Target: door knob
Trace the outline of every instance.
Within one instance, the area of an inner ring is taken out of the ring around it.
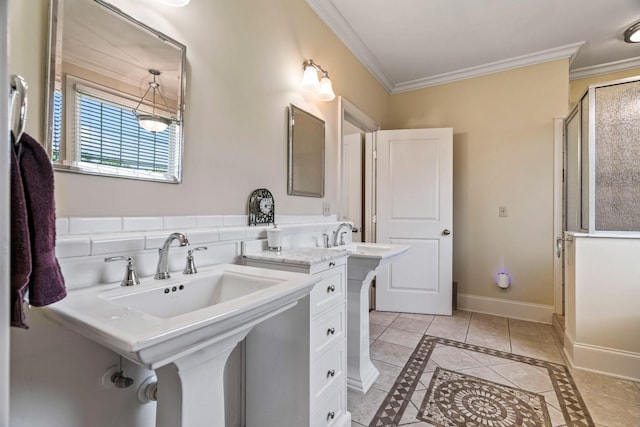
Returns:
[[[442,233],[443,235],[447,236],[451,234],[451,231],[448,229],[444,229]]]

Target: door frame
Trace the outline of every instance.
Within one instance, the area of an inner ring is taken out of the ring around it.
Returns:
[[[364,192],[363,196],[365,201],[363,212],[363,224],[365,232],[362,235],[363,241],[371,242],[375,240],[375,224],[373,220],[375,213],[375,191],[374,142],[373,133],[380,129],[378,123],[352,103],[342,96],[339,96],[339,111],[340,117],[338,121],[339,139],[340,143],[338,151],[339,191],[339,201],[338,218],[342,218],[344,214],[344,199],[343,188],[345,176],[345,163],[342,157],[345,121],[361,129],[365,134],[364,154],[365,158],[363,176],[364,174]]]
[[[10,278],[10,226],[9,222],[10,214],[9,200],[10,164],[9,160],[10,152],[8,98],[9,94],[8,55],[9,26],[8,19],[8,2],[2,1],[0,5],[0,33],[4,34],[4,42],[0,43],[0,57],[7,59],[0,61],[0,114],[0,140],[0,178],[0,195],[2,214],[0,218],[0,261],[0,320],[0,426],[9,426],[9,408],[10,342],[10,324],[9,319],[10,303],[10,290],[9,286]]]
[[[561,117],[553,118],[554,122],[554,177],[553,181],[554,185],[553,195],[553,237],[551,242],[553,257],[554,281],[554,301],[555,313],[562,315],[564,312],[564,299],[563,290],[564,276],[563,272],[564,246],[560,258],[556,254],[556,239],[563,237],[564,231],[564,193],[565,189],[564,180],[564,165],[565,161],[564,156],[565,151],[564,132],[565,118]]]

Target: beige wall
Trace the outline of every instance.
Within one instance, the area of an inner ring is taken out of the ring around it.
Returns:
[[[323,199],[286,196],[287,144],[286,107],[291,102],[325,119],[327,123],[326,176],[326,200],[331,204],[332,213],[338,213],[338,99],[326,104],[306,98],[298,91],[304,59],[311,58],[329,70],[336,94],[344,96],[381,123],[386,115],[389,96],[377,82],[302,0],[277,0],[262,2],[245,0],[216,2],[195,0],[188,7],[176,9],[145,0],[136,1],[113,0],[112,3],[131,15],[187,45],[188,65],[185,124],[184,177],[181,186],[56,172],[56,199],[58,216],[125,216],[148,215],[244,214],[250,191],[260,187],[270,188],[275,197],[277,214],[321,214]],[[22,74],[31,86],[27,132],[43,139],[44,95],[48,2],[44,0],[10,0],[10,72]]]
[[[391,96],[389,128],[454,127],[454,276],[460,293],[549,305],[553,304],[553,118],[565,116],[568,104],[568,60],[561,60]],[[512,275],[512,287],[505,291],[499,289],[494,282],[495,274],[502,268]],[[498,206],[508,207],[508,218],[498,218]]]
[[[454,127],[454,279],[458,281],[460,293],[553,305],[553,276],[552,265],[553,118],[567,115],[569,87],[567,61],[557,61],[392,96],[388,94],[302,0],[212,2],[195,0],[186,8],[174,9],[158,5],[149,9],[147,1],[112,0],[115,6],[187,45],[188,68],[183,184],[173,185],[56,172],[57,216],[108,216],[230,214],[245,213],[248,194],[257,187],[268,187],[275,195],[277,214],[320,214],[323,200],[330,202],[332,213],[337,213],[339,192],[338,173],[338,100],[325,104],[305,98],[298,90],[303,59],[312,58],[329,70],[336,91],[387,128]],[[324,199],[286,196],[286,106],[291,102],[327,120],[326,195]],[[23,74],[29,82],[31,95],[27,131],[42,139],[46,44],[47,0],[10,0],[11,28],[10,72]],[[504,267],[513,277],[513,288],[502,292],[493,284],[495,272]],[[499,218],[497,211],[502,204],[509,209],[509,218]]]
[[[571,80],[570,83],[570,103],[572,107],[577,103],[587,90],[589,85],[593,84],[606,82],[631,77],[640,76],[640,68],[633,69],[614,73],[604,74],[587,78]]]

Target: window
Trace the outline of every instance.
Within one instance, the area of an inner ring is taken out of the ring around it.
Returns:
[[[56,88],[54,92],[53,113],[54,120],[53,123],[52,149],[51,160],[54,162],[59,161],[60,157],[61,128],[62,118],[62,93],[60,89]]]
[[[67,76],[67,105],[66,103],[67,125],[66,164],[74,169],[86,172],[113,176],[143,179],[167,182],[180,182],[180,160],[181,152],[178,142],[181,130],[179,125],[174,121],[164,132],[153,133],[141,128],[133,111],[137,101],[131,96],[98,86],[71,76]],[[54,127],[53,149],[56,161],[59,157],[61,136],[60,130]],[[63,99],[56,91],[54,95],[54,107],[58,98]],[[54,115],[61,113],[54,108]],[[156,105],[156,114],[162,114],[158,109]]]

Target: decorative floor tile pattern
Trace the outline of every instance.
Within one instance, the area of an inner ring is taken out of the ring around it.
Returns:
[[[435,371],[419,412],[417,418],[440,427],[514,427],[518,426],[527,427],[548,427],[552,426],[544,397],[538,394],[496,383],[476,377],[462,374],[437,367]]]
[[[425,335],[412,353],[393,386],[370,423],[369,427],[398,426],[427,365],[436,346],[452,347],[494,358],[501,358],[511,362],[522,363],[536,367],[547,373],[550,380],[567,427],[591,427],[595,425],[578,390],[568,370],[564,365],[548,362],[542,360],[442,338]],[[423,420],[435,425],[443,426],[448,425],[454,426],[466,424],[442,424],[442,419],[436,423],[432,420],[427,419],[428,415],[424,415]],[[477,425],[492,427],[503,427],[511,424],[488,423]],[[551,425],[548,413],[545,419],[546,424],[530,424],[531,426],[540,425]],[[500,386],[489,381],[478,379],[493,387]],[[527,424],[512,424],[513,426]],[[435,373],[431,380],[432,384]]]

